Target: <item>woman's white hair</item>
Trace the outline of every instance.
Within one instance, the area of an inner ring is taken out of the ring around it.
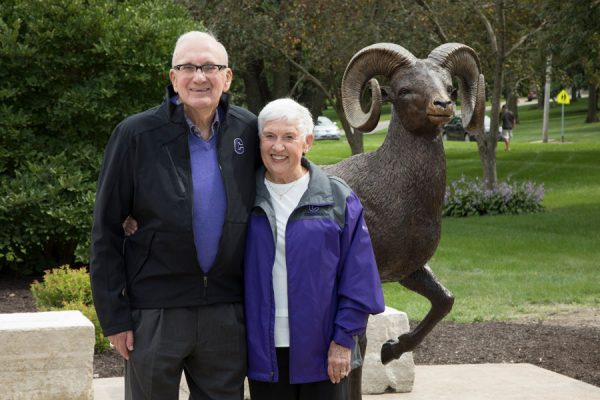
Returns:
[[[172,66],[175,66],[177,62],[178,50],[182,43],[191,40],[208,41],[206,40],[215,42],[222,51],[224,58],[223,63],[228,66],[228,57],[227,52],[223,44],[219,42],[215,35],[210,32],[190,31],[181,35],[176,42],[172,57]]]
[[[291,123],[295,123],[299,133],[303,138],[313,134],[314,123],[310,112],[307,108],[290,98],[282,98],[270,102],[261,110],[258,116],[258,120],[259,134],[262,134],[263,128],[266,122],[280,119],[284,119]]]

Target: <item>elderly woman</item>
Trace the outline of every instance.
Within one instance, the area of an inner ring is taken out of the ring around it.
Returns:
[[[313,142],[313,123],[309,110],[290,99],[280,99],[267,104],[258,117],[261,156],[264,166],[257,174],[256,202],[249,220],[245,260],[245,303],[248,350],[248,374],[252,400],[295,399],[319,400],[346,399],[347,376],[351,368],[351,353],[355,345],[355,337],[365,331],[368,315],[384,311],[383,296],[370,239],[363,217],[363,209],[357,197],[341,179],[327,174],[304,157]]]

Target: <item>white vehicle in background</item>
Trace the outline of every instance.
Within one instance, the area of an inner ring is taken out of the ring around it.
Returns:
[[[484,132],[485,134],[489,134],[490,133],[491,125],[491,121],[489,116],[485,115],[484,120]]]
[[[313,132],[315,140],[328,139],[340,140],[340,130],[335,122],[324,116],[318,116]]]

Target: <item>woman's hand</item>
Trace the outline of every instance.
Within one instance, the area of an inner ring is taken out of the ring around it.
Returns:
[[[339,345],[333,341],[331,341],[328,353],[328,375],[332,383],[339,383],[343,378],[347,377],[351,370],[351,349]]]

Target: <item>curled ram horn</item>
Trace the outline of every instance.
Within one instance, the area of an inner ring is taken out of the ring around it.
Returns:
[[[477,86],[477,96],[473,113],[472,117],[468,125],[465,126],[465,129],[469,132],[473,132],[477,135],[484,132],[485,106],[485,82],[483,74],[480,73]]]
[[[407,50],[401,46],[390,43],[379,43],[364,48],[355,55],[348,64],[342,80],[341,91],[343,108],[350,125],[363,132],[370,132],[375,128],[379,120],[381,108],[382,97],[378,82],[373,77],[379,75],[389,77],[400,68],[412,67],[417,59]],[[364,112],[361,106],[360,101],[363,86],[369,80],[372,94],[372,101],[368,112]]]

